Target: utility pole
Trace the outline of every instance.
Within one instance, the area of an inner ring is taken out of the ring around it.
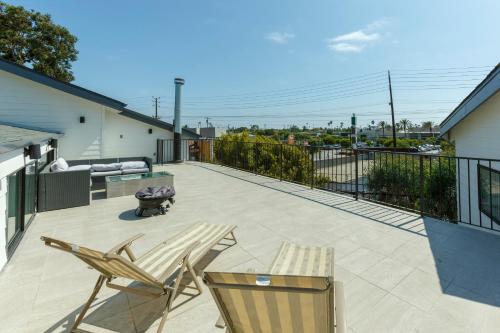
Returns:
[[[155,96],[152,97],[153,99],[155,109],[155,113],[154,117],[155,119],[159,119],[158,112],[159,101],[160,97],[153,97]]]
[[[211,118],[207,117],[206,118],[206,126],[208,129],[209,125],[209,119]]]
[[[394,109],[393,98],[391,80],[390,72],[388,69],[388,81],[389,85],[390,101],[389,105],[391,106],[392,125],[393,143],[393,147],[396,148],[396,133],[395,120]]]

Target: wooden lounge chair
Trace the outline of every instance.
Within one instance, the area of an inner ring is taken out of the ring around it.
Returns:
[[[130,243],[144,235],[139,234],[117,245],[105,253],[47,237],[40,237],[46,245],[71,253],[101,273],[92,292],[70,331],[75,332],[82,321],[91,304],[105,282],[108,287],[123,291],[151,297],[161,297],[166,295],[166,305],[157,332],[162,332],[169,311],[178,289],[184,273],[190,274],[200,294],[202,290],[193,268],[211,248],[224,239],[236,242],[234,235],[235,226],[229,225],[205,224],[198,224],[192,226],[168,240],[161,243],[141,256],[136,258],[130,247]],[[157,293],[138,288],[112,283],[117,278],[124,278],[130,282],[138,282],[157,289]],[[124,251],[127,255],[128,259],[121,255]]]
[[[301,246],[284,242],[268,274],[217,272],[205,272],[203,280],[210,290],[216,302],[221,314],[216,326],[226,327],[228,333],[272,332],[307,333],[346,333],[346,328],[344,312],[344,295],[342,283],[333,280],[333,248]]]

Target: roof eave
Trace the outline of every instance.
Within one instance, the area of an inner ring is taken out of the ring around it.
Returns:
[[[460,103],[440,125],[441,136],[445,135],[448,132],[460,122],[500,90],[500,64],[495,67],[475,89]]]
[[[48,76],[25,66],[20,65],[1,58],[0,59],[0,69],[10,73],[47,86],[70,94],[99,104],[113,108],[121,108],[126,106],[126,103],[113,99],[103,95],[70,83],[64,82]]]

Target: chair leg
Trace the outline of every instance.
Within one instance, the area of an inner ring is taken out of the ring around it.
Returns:
[[[219,328],[225,328],[226,326],[225,322],[222,316],[223,315],[219,315],[219,319],[218,317],[216,324],[214,325]]]
[[[195,272],[192,266],[188,261],[186,265],[188,269],[188,271],[192,277],[193,280],[200,295],[202,293],[202,289]]]
[[[170,308],[171,302],[171,298],[173,299],[175,296],[175,292],[171,291],[170,291],[167,296],[166,306],[162,315],[162,319],[161,320],[158,328],[157,333],[162,333],[163,330],[165,325],[166,321]]]
[[[181,281],[183,277],[184,272],[188,263],[187,260],[184,260],[183,264],[180,269],[174,285],[169,291],[167,297],[166,305],[158,328],[157,333],[161,333],[162,332],[166,322],[166,320],[172,304],[175,298]]]
[[[96,283],[92,293],[83,308],[75,322],[70,332],[74,332],[80,324],[89,308],[91,304],[94,300],[102,286],[105,280],[105,276],[101,275],[100,275]]]

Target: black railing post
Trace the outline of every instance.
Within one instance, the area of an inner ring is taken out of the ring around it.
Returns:
[[[355,184],[355,200],[358,200],[358,149],[356,148],[354,149],[355,161],[355,176],[354,178],[356,183]]]
[[[258,143],[254,143],[254,160],[255,168],[254,172],[257,176],[258,172]]]
[[[282,181],[283,177],[283,144],[280,144],[280,181]]]
[[[422,217],[424,214],[424,162],[423,155],[420,155],[419,158],[419,171],[420,195],[420,213]]]
[[[311,189],[315,188],[314,187],[314,173],[315,169],[314,162],[314,151],[312,146],[311,145],[309,146],[311,158],[311,178]]]

